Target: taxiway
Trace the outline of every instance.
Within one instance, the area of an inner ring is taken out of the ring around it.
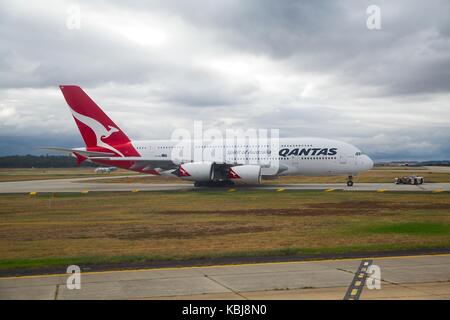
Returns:
[[[0,182],[0,193],[23,193],[38,192],[38,193],[59,192],[104,191],[102,192],[127,191],[160,191],[171,190],[194,189],[193,184],[187,183],[112,183],[92,182],[93,178],[58,179],[4,182]],[[301,190],[333,190],[356,191],[378,191],[382,192],[387,191],[426,191],[431,192],[450,191],[450,183],[426,183],[422,185],[397,185],[393,183],[355,183],[353,187],[348,187],[344,183],[314,183],[292,184],[264,184],[256,186],[243,186],[238,188],[272,189]],[[122,178],[128,176],[117,176],[113,178]],[[104,179],[114,179],[109,176]],[[96,181],[103,178],[95,178]]]
[[[66,284],[69,274],[0,278],[0,299],[216,299],[342,299],[360,263],[361,259],[290,262],[179,268],[133,270],[81,273],[81,289],[68,290]],[[381,268],[381,289],[364,288],[360,299],[450,299],[450,254],[375,258],[373,263]]]

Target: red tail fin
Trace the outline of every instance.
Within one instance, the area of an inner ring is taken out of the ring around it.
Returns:
[[[113,152],[119,156],[139,156],[139,154],[133,146],[130,140],[127,136],[100,108],[80,87],[71,85],[61,85],[60,88],[66,101],[70,107],[73,116],[85,143],[87,150],[92,151],[109,152]]]

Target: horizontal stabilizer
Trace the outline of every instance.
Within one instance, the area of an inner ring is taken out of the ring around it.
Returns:
[[[54,147],[40,147],[39,149],[57,152],[66,153],[76,153],[86,157],[106,157],[113,156],[116,154],[109,152],[104,152],[90,151],[75,149],[68,148]]]

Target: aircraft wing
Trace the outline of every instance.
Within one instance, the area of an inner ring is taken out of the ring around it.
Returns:
[[[136,169],[145,169],[145,171],[149,171],[157,169],[169,170],[170,169],[174,169],[178,166],[174,162],[169,159],[160,159],[137,157],[113,157],[93,156],[88,158],[93,161],[98,160],[120,162],[134,162],[133,166],[130,168],[131,170]]]
[[[132,162],[134,163],[130,169],[141,169],[145,168],[144,172],[145,171],[157,170],[161,169],[164,170],[177,169],[180,165],[169,159],[157,159],[153,158],[133,157],[89,157],[89,159],[93,161],[98,160],[110,161],[121,162]],[[243,164],[220,162],[215,161],[215,168],[220,169],[226,169],[234,166],[238,166]],[[285,165],[281,165],[277,173],[278,174],[288,169]]]

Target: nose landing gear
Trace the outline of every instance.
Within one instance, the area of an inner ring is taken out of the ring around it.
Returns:
[[[351,176],[348,176],[347,182],[347,186],[351,187],[352,185],[353,187],[353,180],[352,182],[353,176],[349,175]]]

